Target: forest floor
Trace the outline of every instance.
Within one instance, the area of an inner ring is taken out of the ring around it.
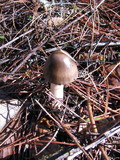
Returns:
[[[5,158],[9,160],[33,160],[42,159],[61,160],[65,159],[70,160],[83,160],[87,159],[96,160],[118,160],[120,156],[120,0],[47,0],[0,0],[0,102],[6,104],[13,100],[17,100],[21,103],[20,108],[16,115],[5,125],[0,134],[0,156],[1,160]],[[52,50],[61,49],[66,51],[76,60],[78,68],[79,74],[78,78],[73,82],[64,86],[64,99],[60,107],[53,107],[52,102],[54,95],[50,100],[49,96],[51,95],[49,84],[45,79],[43,73],[43,67]]]

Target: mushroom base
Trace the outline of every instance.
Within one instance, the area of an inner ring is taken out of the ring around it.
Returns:
[[[56,97],[54,98],[60,99],[58,100],[63,100],[63,91],[64,85],[59,85],[51,83],[51,88],[50,86],[52,94]]]

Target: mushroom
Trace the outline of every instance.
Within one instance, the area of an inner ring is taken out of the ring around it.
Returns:
[[[63,50],[59,49],[57,50],[52,52],[50,56],[48,58],[44,66],[43,70],[45,79],[50,83],[50,88],[52,93],[55,97],[56,98],[60,100],[63,100],[63,89],[65,84],[68,84],[74,81],[78,76],[78,71],[76,62],[70,55],[70,54]]]

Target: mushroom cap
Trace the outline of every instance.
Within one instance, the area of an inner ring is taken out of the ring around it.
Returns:
[[[63,84],[67,84],[74,81],[78,76],[78,71],[76,62],[66,51],[62,50],[57,50],[53,52],[52,52],[50,56],[48,58],[44,66],[43,70],[45,79],[49,82],[52,83],[60,85]]]

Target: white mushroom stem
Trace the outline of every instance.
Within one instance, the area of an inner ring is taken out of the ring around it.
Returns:
[[[52,93],[55,97],[56,98],[60,100],[63,100],[63,91],[64,85],[59,85],[51,83],[51,87],[50,85],[51,91]]]

